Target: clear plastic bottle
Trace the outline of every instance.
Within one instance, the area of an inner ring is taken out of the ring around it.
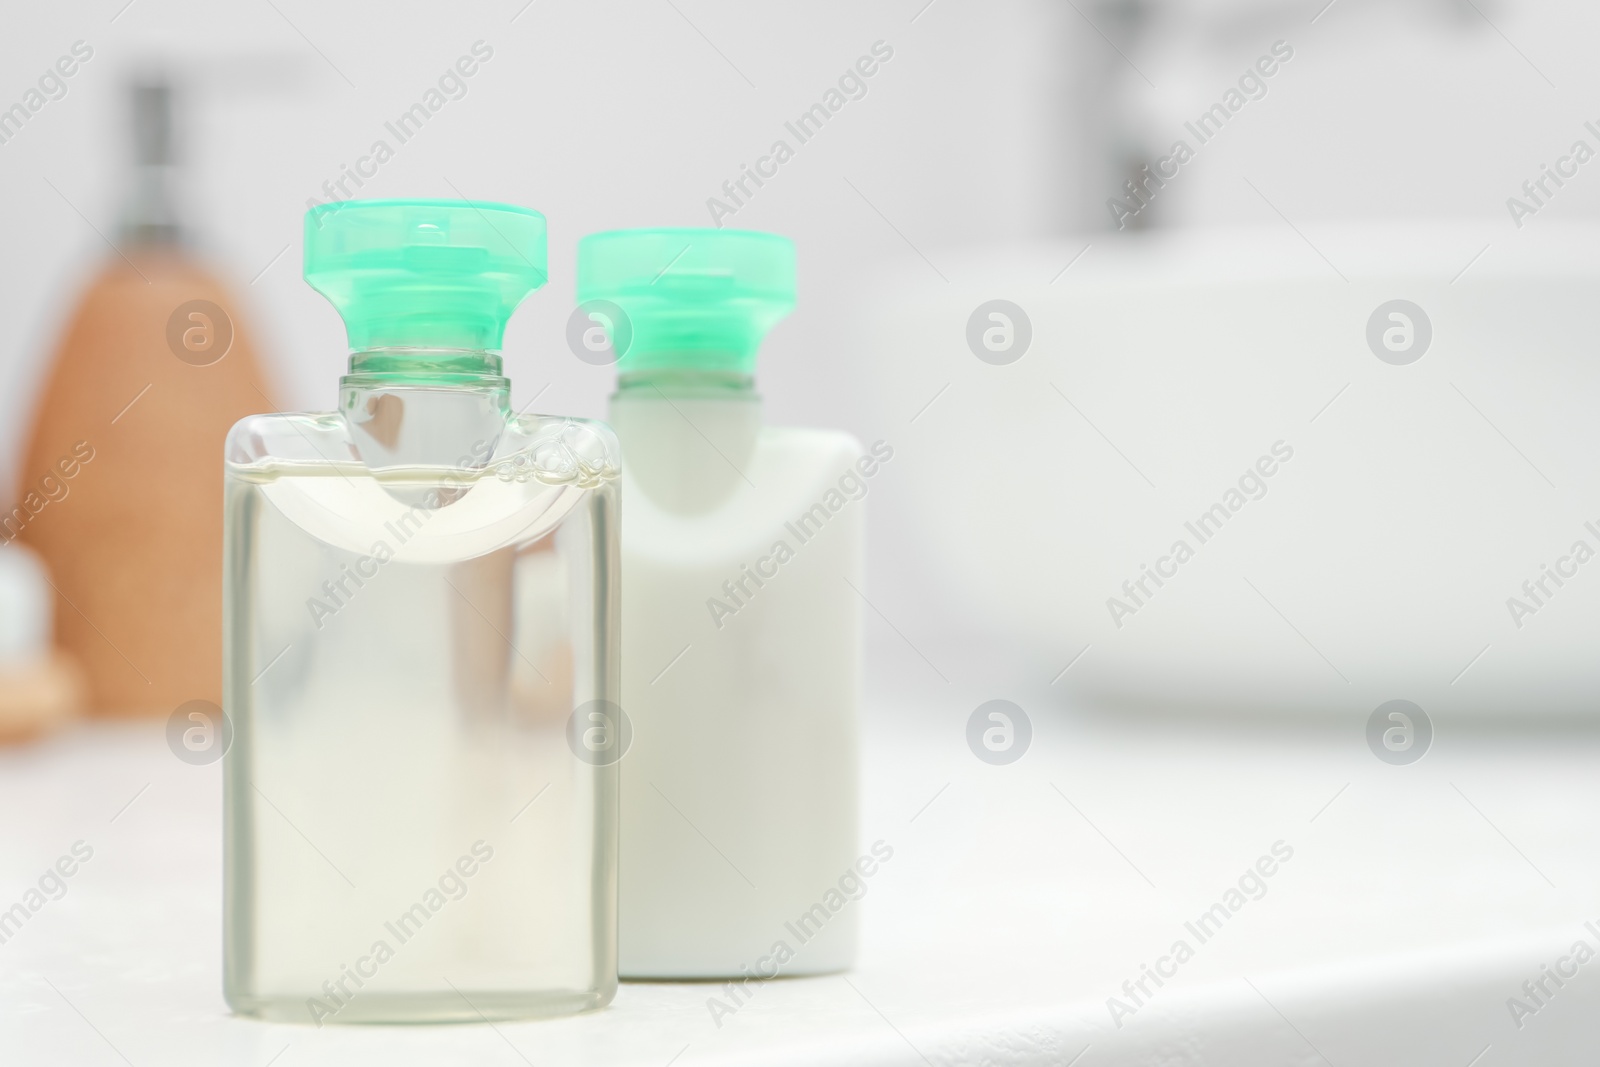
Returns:
[[[618,689],[618,451],[603,423],[512,413],[497,351],[510,312],[545,279],[545,220],[527,209],[452,201],[370,201],[320,206],[306,215],[306,277],[344,316],[352,351],[337,413],[259,415],[237,423],[226,443],[224,689],[233,737],[225,758],[225,992],[237,1012],[303,1023],[531,1017],[601,1007],[615,994],[617,765],[588,724],[611,722]]]
[[[632,722],[633,742],[623,762],[619,948],[622,975],[639,978],[776,976],[838,971],[854,962],[857,919],[857,738],[864,508],[870,481],[893,450],[882,441],[865,455],[853,437],[837,430],[765,427],[752,371],[764,335],[795,303],[795,250],[787,238],[745,230],[661,229],[596,234],[579,243],[578,296],[594,322],[612,325],[612,341],[622,353],[610,417],[622,443],[628,512],[622,536],[624,666],[622,704]]]

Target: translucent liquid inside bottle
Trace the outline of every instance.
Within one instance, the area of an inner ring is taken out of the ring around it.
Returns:
[[[615,698],[614,629],[616,488],[610,478],[550,481],[503,461],[474,472],[261,459],[227,464],[226,697],[234,734],[226,765],[228,998],[237,1011],[300,1022],[501,1018],[570,1012],[606,1004],[615,989],[614,901],[617,768],[577,759],[568,742],[569,717],[589,701]]]

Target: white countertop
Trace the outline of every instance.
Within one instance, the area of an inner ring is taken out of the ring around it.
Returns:
[[[1209,732],[1149,723],[1119,728],[1036,709],[1032,749],[1010,767],[981,764],[963,740],[969,706],[947,697],[910,712],[880,699],[867,719],[863,843],[882,838],[896,850],[862,900],[863,958],[851,975],[765,982],[718,1028],[706,1006],[715,984],[625,983],[608,1010],[556,1021],[411,1027],[277,1025],[230,1017],[221,995],[221,769],[184,765],[167,750],[160,723],[84,727],[34,745],[0,751],[0,909],[7,908],[80,838],[95,854],[0,952],[0,1063],[152,1067],[567,1063],[694,1067],[700,1064],[1328,1064],[1332,1065],[1578,1063],[1600,1000],[1600,962],[1591,962],[1517,1027],[1506,1001],[1581,938],[1600,949],[1600,908],[1594,813],[1600,809],[1600,738],[1458,732],[1444,722],[1427,757],[1408,767],[1386,766],[1367,751],[1359,726],[1276,735],[1239,725]],[[1280,840],[1294,853],[1204,944],[1185,929]],[[1183,938],[1194,954],[1118,1029],[1106,1001]]]

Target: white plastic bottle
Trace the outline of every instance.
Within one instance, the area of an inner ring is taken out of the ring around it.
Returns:
[[[794,306],[794,247],[786,238],[744,231],[650,230],[594,234],[579,245],[579,298],[593,322],[607,326],[621,358],[611,417],[623,449],[622,606],[622,704],[633,733],[622,763],[619,922],[619,972],[633,978],[768,977],[842,970],[852,965],[856,947],[857,776],[857,730],[864,500],[870,479],[893,451],[880,442],[874,455],[842,431],[765,428],[752,374],[756,349],[767,330]]]

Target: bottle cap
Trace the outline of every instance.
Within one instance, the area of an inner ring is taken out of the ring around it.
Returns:
[[[546,225],[543,215],[529,209],[496,203],[419,199],[411,200],[356,200],[319,205],[305,214],[304,276],[309,284],[332,302],[346,323],[350,349],[357,351],[380,347],[407,347],[499,350],[507,320],[522,300],[546,281]]]
[[[620,349],[618,369],[627,372],[659,368],[736,371],[749,374],[754,368],[756,351],[768,330],[794,308],[796,248],[787,237],[752,231],[688,228],[618,230],[583,237],[578,248],[577,295],[580,305],[594,300],[614,303],[627,316],[626,329],[613,331]]]

